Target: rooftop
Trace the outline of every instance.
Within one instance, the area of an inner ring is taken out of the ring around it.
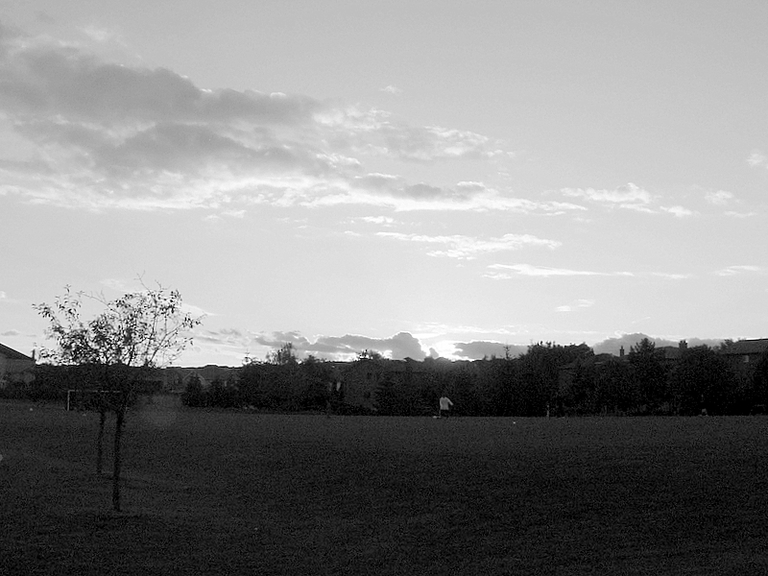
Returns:
[[[0,343],[0,355],[4,356],[8,359],[13,360],[22,360],[33,361],[33,358],[26,355]]]
[[[768,351],[768,338],[763,338],[761,339],[753,339],[741,340],[734,342],[723,350],[722,353],[728,355],[738,355],[761,354]]]

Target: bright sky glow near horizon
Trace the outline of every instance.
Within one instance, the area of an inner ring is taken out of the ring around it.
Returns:
[[[191,310],[207,313],[193,346],[177,364],[240,364],[247,354],[261,359],[271,347],[291,340],[302,354],[344,359],[368,347],[395,357],[477,358],[509,345],[546,341],[591,344],[635,332],[671,340],[768,337],[768,2],[570,0],[566,1],[320,0],[219,1],[4,0],[0,10],[0,342],[26,353],[47,342],[32,303],[49,302],[67,286],[112,297],[137,287],[136,276],[180,290]]]

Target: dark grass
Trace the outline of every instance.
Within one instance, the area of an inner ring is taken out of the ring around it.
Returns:
[[[125,439],[124,514],[110,513],[111,480],[94,476],[94,445],[98,417],[10,402],[0,404],[0,575],[9,574],[555,574],[768,574],[768,417],[719,418],[459,419],[261,415],[149,408],[129,415]]]

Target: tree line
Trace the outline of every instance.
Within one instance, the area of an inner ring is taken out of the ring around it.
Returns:
[[[439,396],[445,393],[454,401],[456,414],[471,416],[539,416],[693,414],[748,414],[768,406],[768,354],[763,356],[749,372],[735,370],[722,354],[709,346],[681,347],[679,357],[671,361],[647,338],[630,348],[626,358],[596,354],[585,344],[564,346],[549,342],[533,344],[520,356],[493,357],[471,362],[450,362],[428,358],[420,362],[406,359],[404,368],[393,370],[394,362],[365,350],[355,361],[342,366],[311,357],[299,361],[289,343],[262,362],[250,360],[226,381],[215,380],[206,389],[194,375],[189,381],[183,400],[188,406],[235,407],[289,411],[330,409],[335,412],[367,412],[364,408],[346,403],[348,387],[360,384],[344,375],[356,364],[365,363],[377,376],[370,412],[386,415],[427,415],[435,413]]]
[[[204,386],[199,376],[193,374],[189,379],[181,402],[191,407],[246,408],[287,412],[340,409],[340,398],[334,387],[337,377],[332,364],[312,357],[299,361],[292,346],[290,342],[268,355],[264,362],[248,358],[236,374],[224,379],[216,378],[208,386]]]
[[[520,356],[491,357],[475,361],[457,362],[428,358],[422,361],[405,360],[405,369],[392,370],[397,363],[367,350],[352,362],[338,363],[313,358],[298,359],[290,343],[270,353],[264,361],[249,359],[229,376],[205,384],[194,374],[187,380],[181,400],[189,407],[242,408],[282,412],[329,411],[336,413],[375,413],[385,415],[428,415],[436,413],[438,399],[443,392],[453,400],[455,413],[468,416],[541,416],[694,414],[748,414],[768,406],[768,355],[763,355],[748,371],[736,370],[717,349],[705,346],[680,349],[679,357],[671,362],[648,338],[631,347],[625,358],[596,354],[586,345],[533,344]],[[36,379],[22,389],[6,389],[6,395],[26,396],[37,400],[65,399],[67,389],[83,388],[85,383],[98,380],[101,375],[89,366],[56,366],[43,364],[35,367]],[[379,376],[373,388],[372,405],[368,408],[348,403],[348,386],[358,385],[346,376],[356,364],[370,366]],[[146,394],[161,391],[157,380],[148,380],[134,392]]]

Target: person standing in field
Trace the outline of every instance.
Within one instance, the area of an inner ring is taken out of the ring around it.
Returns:
[[[448,418],[450,413],[450,409],[453,403],[447,396],[444,395],[439,398],[439,417],[443,417]]]

